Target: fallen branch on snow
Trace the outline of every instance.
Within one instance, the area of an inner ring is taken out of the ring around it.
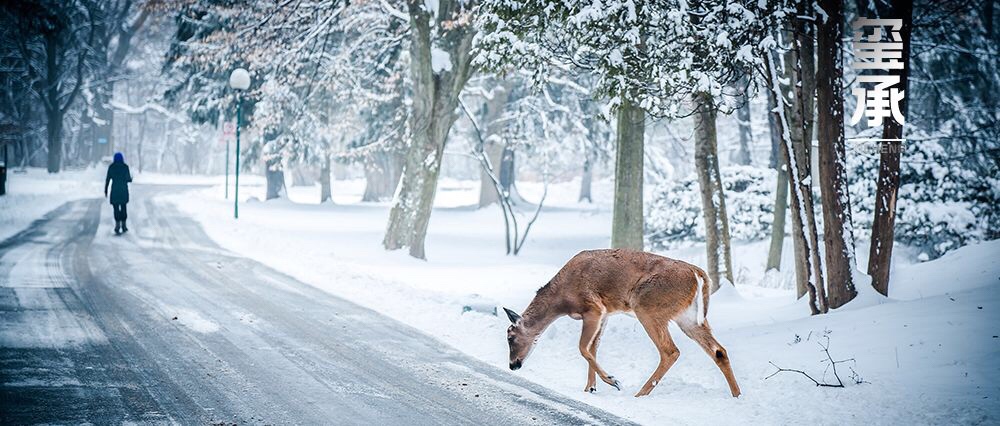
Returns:
[[[782,372],[795,373],[800,374],[810,380],[818,387],[823,387],[844,388],[845,386],[838,373],[836,365],[849,362],[856,363],[856,359],[852,358],[841,360],[834,360],[829,350],[829,336],[825,336],[826,340],[825,344],[821,342],[818,343],[822,350],[826,356],[825,360],[820,361],[827,364],[823,374],[822,382],[816,379],[804,371],[800,370],[780,367],[770,360],[769,363],[776,368],[775,372],[765,378],[765,380],[769,379]],[[851,374],[850,378],[857,384],[868,383],[850,366]],[[829,383],[825,380],[827,372],[832,370],[836,383]]]

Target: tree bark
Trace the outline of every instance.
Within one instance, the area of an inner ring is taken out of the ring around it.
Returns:
[[[410,45],[412,92],[410,119],[411,138],[398,190],[396,194],[383,244],[388,251],[408,247],[411,256],[422,259],[426,258],[424,243],[429,222],[447,136],[457,116],[455,110],[458,104],[458,97],[471,72],[471,46],[475,31],[471,23],[456,22],[452,18],[463,5],[454,0],[446,0],[439,3],[434,40],[431,36],[431,16],[422,2],[408,1],[411,41]],[[432,69],[431,48],[443,50],[449,54],[449,66],[444,69]]]
[[[645,110],[625,98],[621,104],[617,113],[617,138],[615,180],[615,198],[613,212],[612,237],[612,247],[643,250],[643,239],[644,222],[643,215],[643,175]]]
[[[284,194],[285,185],[284,172],[280,167],[279,160],[266,161],[265,179],[266,177],[266,200],[281,198]]]
[[[844,128],[842,86],[842,49],[841,42],[843,14],[843,0],[820,0],[819,5],[827,14],[826,20],[822,19],[818,22],[817,41],[818,56],[817,91],[819,171],[823,205],[825,254],[827,273],[828,308],[839,308],[858,295],[853,278],[856,267],[847,174]]]
[[[58,67],[59,45],[56,34],[46,33],[44,37],[46,68],[45,91],[43,95],[45,99],[44,105],[46,110],[47,126],[47,172],[52,173],[57,173],[61,170],[62,154],[62,144],[63,112],[60,106],[59,98],[60,92],[59,88],[60,71]]]
[[[713,292],[719,288],[722,277],[734,284],[732,268],[729,227],[724,194],[719,167],[716,124],[717,113],[711,95],[704,93],[697,93],[694,100],[697,107],[695,114],[695,163],[700,185],[704,220],[706,231],[707,271],[713,282],[712,287]]]
[[[331,173],[331,162],[329,153],[324,155],[319,178],[321,188],[320,199],[321,203],[332,202]]]
[[[793,17],[793,47],[786,60],[786,74],[790,80],[793,96],[789,104],[791,108],[791,119],[789,124],[791,143],[788,164],[793,164],[797,171],[790,184],[798,188],[793,188],[798,197],[797,201],[793,198],[793,208],[802,210],[793,214],[793,225],[802,234],[792,241],[797,243],[796,254],[797,263],[796,274],[798,295],[809,294],[811,311],[815,314],[826,312],[826,294],[819,250],[817,225],[815,221],[814,203],[812,189],[812,157],[811,152],[816,85],[815,76],[815,56],[814,43],[815,29],[811,20]],[[798,2],[798,16],[816,17],[811,3]]]
[[[769,110],[768,119],[772,146],[769,166],[777,171],[777,178],[770,244],[766,267],[766,270],[780,270],[785,232],[786,214],[788,203],[788,190],[789,180],[787,163],[781,157],[782,134],[784,130],[782,126],[781,115],[777,110],[778,104],[773,91],[767,90]]]
[[[736,89],[740,91],[740,106],[737,110],[736,115],[738,123],[739,139],[738,149],[731,158],[734,163],[740,165],[750,165],[752,161],[750,146],[752,143],[752,138],[751,115],[749,98],[746,93],[746,76],[740,82],[736,84]]]
[[[816,226],[814,219],[813,204],[810,180],[810,163],[808,147],[800,141],[796,142],[791,135],[793,126],[788,117],[796,108],[797,98],[787,99],[783,98],[786,91],[781,82],[776,65],[776,58],[768,54],[766,62],[769,79],[769,88],[774,94],[776,99],[781,99],[790,107],[777,109],[780,115],[782,132],[781,153],[789,171],[792,225],[792,236],[794,244],[797,296],[801,297],[808,292],[810,309],[813,314],[822,313],[819,292],[822,287],[822,270],[819,261]],[[798,71],[793,67],[794,51],[792,57],[785,62],[785,74],[793,85],[798,79]]]
[[[867,271],[872,278],[872,286],[883,295],[888,296],[889,283],[894,236],[894,229],[896,210],[896,201],[900,184],[900,162],[902,143],[898,141],[883,141],[881,147],[879,173],[876,192],[876,203],[874,215],[868,267]],[[904,20],[900,33],[903,40],[903,49],[901,61],[905,67],[901,70],[891,70],[890,74],[900,75],[902,90],[908,90],[908,77],[910,50],[910,38],[912,30],[912,3],[908,1],[894,0],[892,4],[892,11],[889,17]],[[882,139],[903,139],[903,123],[896,122],[891,116],[885,119]],[[905,115],[907,111],[907,104],[905,96],[900,102],[900,112]]]
[[[498,202],[499,200],[495,186],[487,171],[480,167],[480,187],[479,208],[485,207]],[[505,146],[501,142],[494,140],[486,139],[483,149],[493,169],[491,171],[498,178]]]
[[[482,124],[485,131],[483,148],[487,155],[493,168],[490,172],[499,178],[502,158],[506,145],[501,136],[503,125],[500,121],[510,96],[513,87],[512,78],[501,82],[493,92],[492,97],[486,101]],[[481,168],[480,173],[480,190],[479,207],[481,208],[498,202],[499,198],[492,179],[487,171]]]

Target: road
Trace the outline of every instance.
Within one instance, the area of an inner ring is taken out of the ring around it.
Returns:
[[[30,228],[0,244],[0,424],[64,423],[297,424],[618,424],[627,422],[465,356],[402,323],[318,290],[267,267],[221,249],[193,221],[156,197],[186,188],[134,185],[129,211],[130,233],[114,237],[110,206],[100,199],[69,202],[36,222]]]

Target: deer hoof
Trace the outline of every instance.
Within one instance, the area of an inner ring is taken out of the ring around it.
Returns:
[[[607,377],[611,382],[612,383],[608,383],[619,391],[621,391],[621,389],[620,382],[612,376]]]
[[[595,393],[596,391],[596,387],[594,386],[592,386],[585,390],[585,391],[589,393]]]

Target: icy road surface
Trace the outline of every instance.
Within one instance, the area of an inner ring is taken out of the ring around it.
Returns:
[[[181,188],[134,185],[129,211],[130,233],[114,237],[110,206],[102,198],[67,203],[0,245],[0,424],[47,423],[118,424],[124,422],[202,424],[481,424],[626,423],[588,405],[567,399],[459,353],[401,323],[310,287],[260,264],[228,253],[214,244],[195,223],[155,197]]]

